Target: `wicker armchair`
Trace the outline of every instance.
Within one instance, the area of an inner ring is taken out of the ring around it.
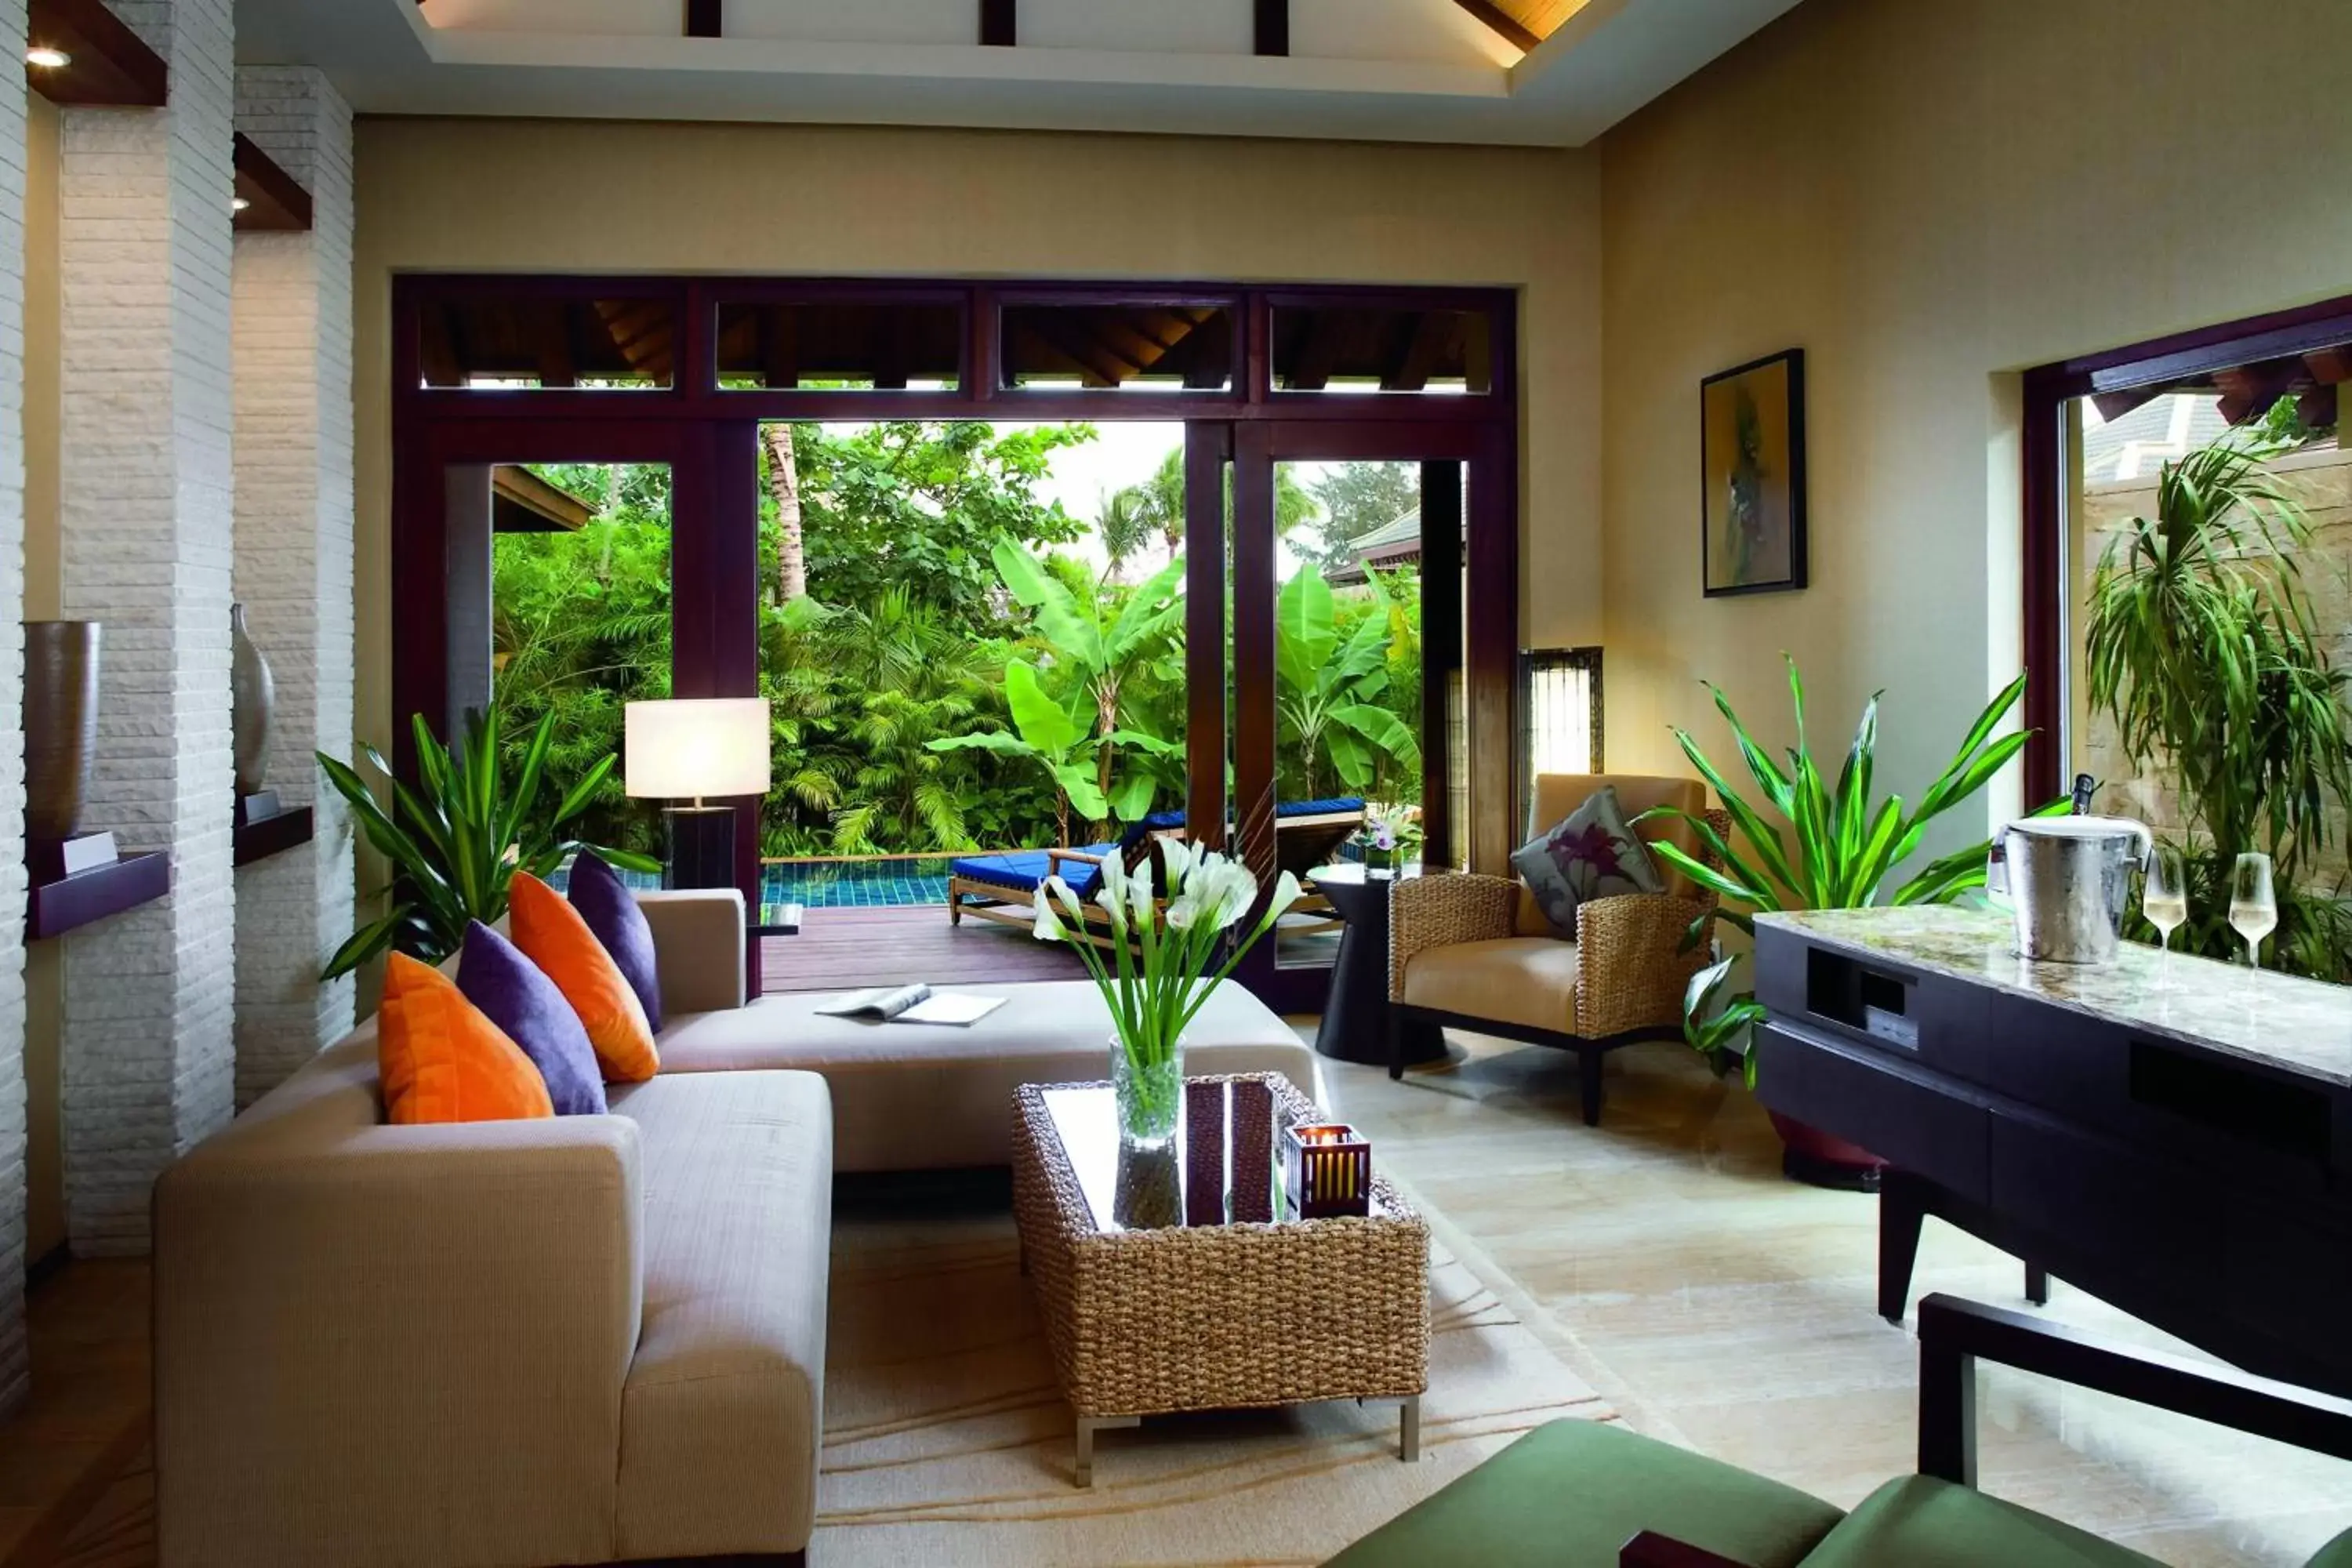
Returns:
[[[1398,881],[1391,893],[1389,994],[1391,1004],[1391,1078],[1398,1078],[1411,1048],[1446,1026],[1578,1052],[1584,1120],[1597,1125],[1601,1110],[1604,1053],[1626,1044],[1680,1036],[1685,990],[1708,957],[1704,947],[1679,952],[1685,931],[1715,904],[1713,896],[1664,867],[1666,891],[1594,900],[1579,906],[1575,940],[1559,937],[1517,879],[1445,872]],[[1546,825],[1562,820],[1603,785],[1615,785],[1629,819],[1654,806],[1669,804],[1698,815],[1706,806],[1705,786],[1696,780],[1633,775],[1546,774],[1537,780],[1536,816]],[[1668,841],[1706,859],[1696,832],[1678,819],[1655,819],[1635,826],[1646,842]],[[1729,831],[1727,816],[1706,813],[1719,834]]]

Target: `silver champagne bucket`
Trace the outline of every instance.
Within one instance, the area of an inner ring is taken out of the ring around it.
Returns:
[[[2020,955],[2032,960],[2088,964],[2111,963],[2116,955],[2133,870],[2146,861],[2153,838],[2143,824],[2126,818],[2075,816],[2027,819],[2010,824],[2000,836]]]

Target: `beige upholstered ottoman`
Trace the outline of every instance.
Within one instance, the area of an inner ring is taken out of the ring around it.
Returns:
[[[1098,1080],[1108,1071],[1110,1023],[1093,984],[1081,980],[939,989],[1003,997],[1006,1005],[969,1028],[870,1022],[820,1015],[825,994],[773,995],[738,1007],[675,1016],[658,1040],[664,1074],[761,1069],[806,1070],[825,1078],[832,1094],[835,1171],[866,1172],[1009,1164],[1013,1156],[1009,1109],[1019,1086]],[[1312,1098],[1320,1094],[1316,1056],[1289,1026],[1242,986],[1228,982],[1217,988],[1187,1031],[1187,1072],[1197,1076],[1265,1072],[1281,1074]]]

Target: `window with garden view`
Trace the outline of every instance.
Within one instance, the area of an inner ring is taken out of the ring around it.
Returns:
[[[977,851],[1109,843],[1149,816],[1184,807],[1187,773],[1184,434],[1182,425],[887,420],[859,423],[769,423],[761,426],[760,687],[772,704],[774,776],[760,818],[770,895],[811,903],[939,902],[947,857]],[[1418,464],[1285,464],[1277,472],[1279,791],[1283,799],[1362,798],[1412,847],[1422,785]],[[671,663],[669,469],[656,466],[541,465],[527,472],[577,503],[577,526],[499,533],[494,553],[496,701],[506,734],[526,735],[542,713],[557,712],[561,747],[579,766],[620,748],[625,702],[668,695]],[[628,801],[612,777],[580,828],[590,841],[659,853],[656,803]]]
[[[2352,980],[2352,921],[2345,812],[2352,795],[2352,723],[2347,717],[2347,659],[2352,659],[2352,462],[2337,403],[2352,348],[2298,346],[2294,352],[2095,389],[2062,402],[2065,693],[2063,771],[2098,780],[2095,809],[2137,817],[2185,853],[2191,920],[2173,944],[2219,958],[2243,952],[2227,924],[2230,869],[2240,851],[2267,852],[2275,863],[2281,923],[2263,962],[2336,981]]]

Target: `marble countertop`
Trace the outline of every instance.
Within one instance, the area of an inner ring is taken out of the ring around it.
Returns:
[[[2126,942],[2112,965],[2082,965],[2031,962],[2014,954],[2011,921],[2005,911],[1933,906],[1759,914],[1757,923],[1915,970],[1942,973],[2126,1025],[2141,1031],[2263,1063],[2337,1086],[2352,1086],[2352,988],[2175,953],[2168,962],[2154,948]]]

